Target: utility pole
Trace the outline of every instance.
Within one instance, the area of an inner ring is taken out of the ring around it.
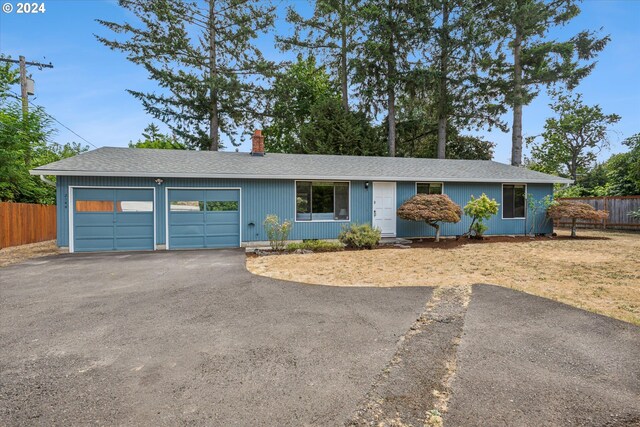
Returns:
[[[28,94],[27,87],[26,66],[26,62],[25,57],[21,55],[19,59],[20,85],[21,89],[22,109],[23,119],[27,118],[28,110]]]
[[[53,68],[53,65],[51,63],[47,64],[26,61],[24,56],[20,55],[18,60],[8,59],[4,58],[0,58],[0,61],[5,62],[14,63],[18,63],[19,65],[20,80],[21,92],[22,108],[23,118],[26,118],[28,111],[28,90],[27,83],[26,66],[28,65],[37,66],[40,70],[43,68]]]

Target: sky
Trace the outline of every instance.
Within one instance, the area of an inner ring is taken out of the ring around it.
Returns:
[[[113,0],[43,0],[45,12],[36,14],[17,14],[17,0],[0,0],[4,8],[8,2],[13,9],[10,13],[0,12],[0,53],[16,59],[23,54],[28,61],[53,63],[54,69],[29,67],[28,72],[35,81],[35,94],[29,101],[44,108],[63,125],[55,124],[58,131],[54,139],[61,143],[71,142],[90,143],[91,148],[105,146],[126,146],[130,141],[139,139],[144,128],[155,120],[146,113],[140,103],[127,93],[126,88],[153,92],[157,87],[156,83],[147,79],[147,74],[142,68],[128,62],[123,53],[109,50],[95,39],[94,34],[110,36],[110,32],[97,23],[95,19],[122,22],[132,16]],[[600,160],[604,160],[612,154],[625,151],[622,140],[640,131],[640,0],[586,0],[582,5],[582,13],[566,26],[552,32],[559,39],[567,38],[583,29],[600,30],[613,38],[598,58],[598,64],[592,74],[583,80],[576,90],[583,93],[586,104],[600,104],[605,113],[618,113],[623,119],[611,129],[611,149],[600,154]],[[274,30],[258,39],[257,43],[266,58],[277,61],[294,58],[292,54],[280,52],[273,44],[274,33],[287,34],[292,30],[284,20],[285,6],[292,5],[307,15],[310,10],[308,3],[294,0],[278,0],[279,17]],[[540,135],[545,121],[551,114],[548,97],[544,91],[524,111],[524,136]],[[497,144],[494,159],[506,163],[510,161],[511,134],[495,131],[480,133]],[[249,138],[239,147],[240,151],[251,151]],[[19,94],[19,86],[13,91]]]

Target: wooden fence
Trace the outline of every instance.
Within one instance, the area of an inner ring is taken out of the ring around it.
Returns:
[[[609,211],[609,218],[598,222],[578,220],[577,225],[582,228],[591,228],[640,230],[640,220],[631,217],[627,213],[640,209],[640,195],[635,196],[621,196],[587,197],[563,198],[558,200],[564,200],[581,202],[589,204],[597,210],[605,210]],[[554,221],[555,227],[570,227],[572,221],[565,219]]]
[[[56,206],[34,204],[18,203],[0,202],[0,248],[14,246],[56,239]]]

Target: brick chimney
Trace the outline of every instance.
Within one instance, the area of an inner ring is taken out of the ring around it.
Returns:
[[[252,147],[251,156],[265,156],[264,141],[264,137],[261,130],[255,130],[252,139]]]

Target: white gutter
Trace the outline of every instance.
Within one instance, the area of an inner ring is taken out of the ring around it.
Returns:
[[[293,180],[325,180],[329,179],[333,180],[354,181],[376,181],[419,182],[423,181],[446,182],[504,183],[558,184],[569,184],[572,182],[564,178],[559,178],[551,180],[547,180],[520,178],[500,178],[494,179],[429,177],[425,176],[413,177],[402,176],[398,177],[394,176],[339,176],[291,175],[271,175],[249,174],[212,174],[194,173],[132,172],[79,171],[69,170],[47,170],[46,175],[67,176],[89,176],[112,177],[188,178],[215,179],[270,179]],[[42,174],[43,170],[34,169],[29,172],[33,175]]]
[[[55,188],[56,186],[56,184],[52,181],[46,178],[44,175],[40,174],[40,180],[46,184]]]

